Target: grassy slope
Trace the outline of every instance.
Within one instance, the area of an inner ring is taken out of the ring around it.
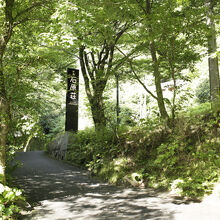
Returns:
[[[159,122],[153,121],[148,121],[141,126],[130,128],[120,128],[117,134],[111,131],[106,129],[99,133],[95,133],[94,129],[89,129],[79,132],[76,136],[76,140],[70,147],[66,157],[66,160],[85,167],[92,171],[95,175],[109,182],[117,184],[126,184],[143,187],[161,187],[174,190],[184,196],[196,198],[203,197],[205,193],[211,192],[213,183],[218,180],[219,176],[220,158],[220,122],[219,118],[209,113],[203,114],[191,111],[192,115],[179,117],[175,122],[175,129],[170,129]]]

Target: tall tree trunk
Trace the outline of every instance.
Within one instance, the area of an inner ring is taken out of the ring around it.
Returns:
[[[116,117],[117,121],[116,119],[117,123],[117,128],[120,123],[120,113],[119,98],[119,74],[117,73],[115,74],[116,82]]]
[[[3,60],[7,45],[12,35],[13,29],[13,13],[12,13],[14,5],[14,0],[6,0],[4,9],[5,15],[5,21],[3,24],[2,31],[0,37],[0,181],[4,184],[6,184],[5,168],[6,168],[6,148],[9,129],[10,113],[10,104],[8,99],[7,96],[5,85],[5,81],[3,69]]]
[[[119,62],[113,67],[114,52],[117,44],[119,40],[129,27],[127,21],[123,24],[119,21],[115,20],[113,23],[113,27],[114,33],[112,33],[112,38],[108,34],[105,39],[105,35],[101,36],[103,40],[102,44],[99,43],[97,46],[97,51],[88,48],[87,51],[84,44],[79,47],[79,53],[80,63],[81,69],[85,84],[86,93],[90,103],[93,118],[96,129],[98,129],[106,126],[106,121],[104,104],[103,93],[105,89],[108,80],[111,74],[115,73],[118,69],[128,58],[127,56]],[[95,36],[98,35],[94,32]]]
[[[155,44],[154,40],[152,40],[149,45],[150,49],[150,51],[153,63],[154,72],[153,72],[155,83],[156,91],[157,95],[157,99],[158,107],[160,112],[161,118],[165,120],[169,120],[169,116],[166,109],[164,101],[162,88],[161,85],[161,77],[159,69],[159,64],[156,51]],[[145,12],[148,17],[149,21],[148,28],[149,36],[150,34],[152,38],[153,29],[152,31],[152,26],[150,22],[151,18],[150,19],[151,13],[151,4],[152,4],[150,0],[146,0],[146,8]]]
[[[90,104],[93,120],[96,130],[100,130],[98,129],[106,126],[106,119],[105,115],[104,106],[103,94],[107,81],[107,79],[101,79],[101,78],[98,73],[96,76],[96,80],[95,78],[90,71],[88,67],[87,58],[85,52],[84,53],[85,47],[83,46],[82,45],[79,49],[80,64],[83,77],[84,78],[85,86],[86,93]]]
[[[5,168],[6,168],[6,148],[8,133],[9,129],[6,117],[7,117],[7,104],[3,98],[1,97],[0,109],[1,113],[0,118],[1,116],[0,135],[1,133],[0,140],[0,182],[4,184],[6,184]]]
[[[161,116],[162,119],[168,120],[169,118],[169,116],[166,109],[164,101],[162,88],[161,85],[161,78],[159,70],[159,66],[157,58],[156,53],[154,42],[153,41],[150,45],[150,50],[153,63],[154,69],[154,77],[156,90],[157,96],[157,100],[158,106]]]
[[[173,92],[172,103],[171,110],[172,124],[173,128],[175,126],[174,123],[174,122],[176,115],[176,104],[177,88],[177,83],[175,73],[174,58],[175,60],[174,55],[174,53],[173,53],[175,50],[175,37],[170,39],[170,45],[171,49],[169,53],[168,54],[169,67],[171,75],[173,82]]]
[[[1,67],[2,67],[1,62],[0,66],[1,70],[0,68],[0,182],[4,184],[6,184],[5,170],[6,166],[6,147],[8,134],[9,128],[9,113],[8,115],[9,108],[9,104],[6,95],[5,87],[4,82],[3,72]]]
[[[209,71],[210,91],[212,108],[215,112],[220,110],[220,91],[219,72],[218,62],[217,51],[216,32],[215,27],[214,16],[213,1],[209,0],[206,1],[207,5],[207,25],[209,29],[208,38],[208,55]]]
[[[106,119],[105,115],[104,106],[103,98],[101,94],[98,95],[94,95],[91,101],[90,100],[92,115],[95,126],[96,131],[97,130],[101,129],[106,126]]]

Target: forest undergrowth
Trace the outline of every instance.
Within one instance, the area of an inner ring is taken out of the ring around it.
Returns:
[[[197,111],[178,116],[174,121],[174,125],[171,129],[165,123],[155,119],[148,119],[140,125],[134,127],[122,126],[116,130],[108,129],[103,129],[98,132],[91,128],[81,131],[75,134],[74,141],[69,148],[66,156],[66,160],[72,163],[88,168],[94,176],[113,184],[122,185],[131,185],[137,187],[150,187],[170,190],[179,195],[189,198],[203,199],[204,195],[212,193],[213,185],[219,180],[220,172],[220,117],[212,113],[201,113]]]

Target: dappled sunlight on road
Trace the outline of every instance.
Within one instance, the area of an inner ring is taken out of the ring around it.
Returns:
[[[30,203],[36,205],[35,209],[24,218],[25,219],[75,219],[153,219],[181,219],[183,208],[192,206],[185,204],[183,200],[178,200],[172,197],[167,193],[157,192],[150,189],[145,189],[125,188],[113,186],[98,181],[91,178],[88,172],[61,162],[62,161],[56,161],[46,157],[42,152],[28,152],[28,153],[18,155],[17,159],[21,160],[23,164],[23,168],[18,169],[14,174],[17,178],[15,182],[18,186],[24,189]],[[25,159],[28,156],[29,160]]]

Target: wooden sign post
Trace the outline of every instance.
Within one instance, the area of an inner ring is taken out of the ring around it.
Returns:
[[[65,131],[72,131],[77,132],[78,130],[78,111],[79,93],[79,70],[75,69],[72,69],[68,68],[67,73],[67,84],[66,103],[66,114]]]

